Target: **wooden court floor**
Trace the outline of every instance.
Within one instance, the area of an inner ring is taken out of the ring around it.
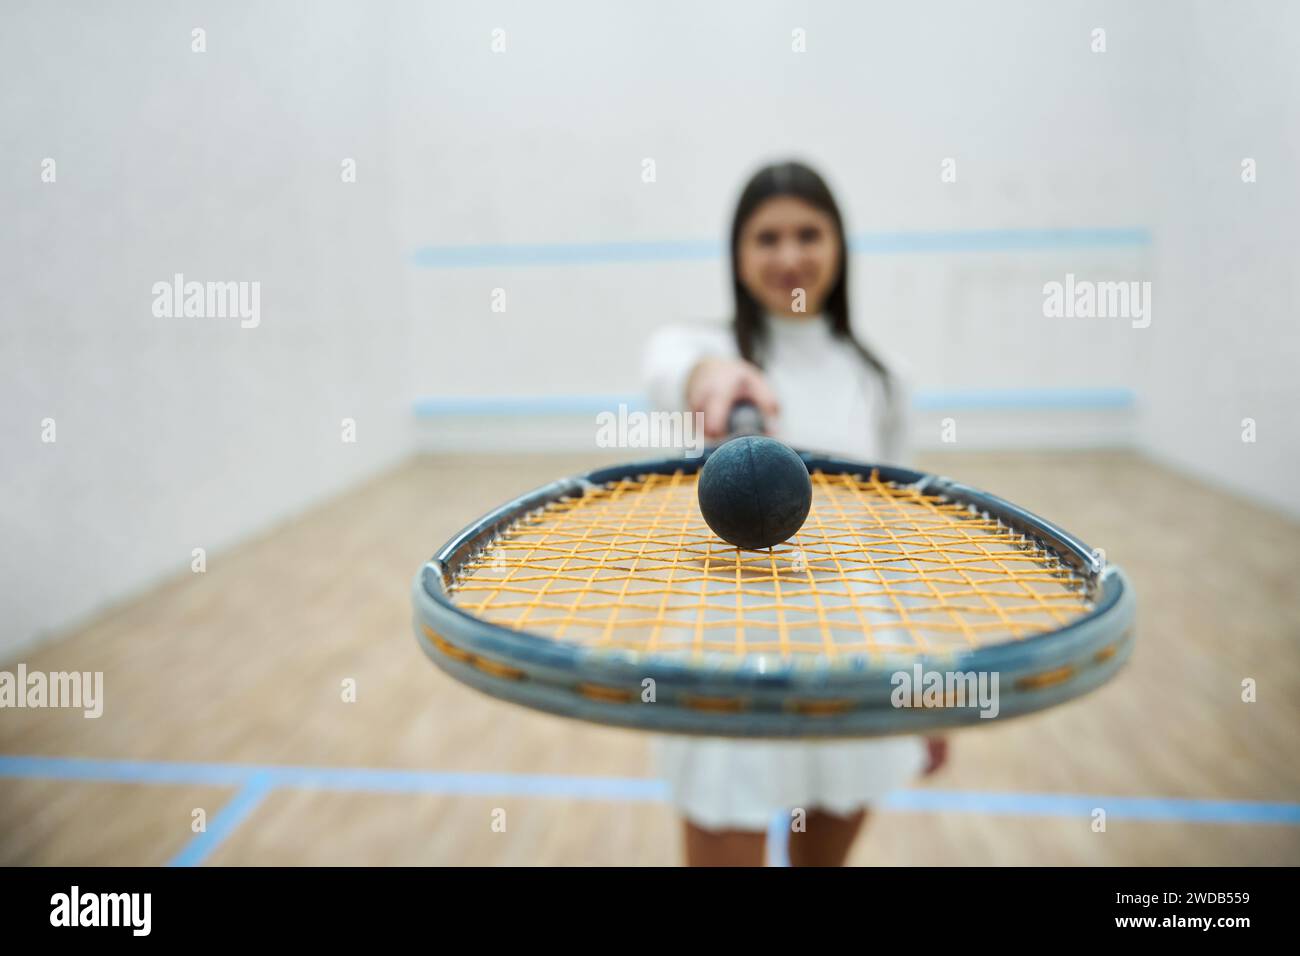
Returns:
[[[0,864],[672,865],[680,860],[679,826],[660,794],[644,737],[538,715],[481,697],[443,677],[418,650],[410,630],[409,584],[421,561],[468,520],[527,487],[601,463],[601,458],[555,456],[419,458],[229,552],[210,555],[206,574],[184,573],[62,639],[21,656],[29,671],[103,671],[106,709],[97,721],[61,710],[0,710]],[[1127,569],[1139,594],[1139,637],[1134,659],[1119,679],[1091,697],[1045,714],[954,735],[950,766],[919,787],[938,810],[907,800],[877,812],[850,860],[858,865],[1300,864],[1300,524],[1125,453],[950,454],[921,460],[921,466],[990,490],[1058,521]],[[1106,832],[1092,830],[1093,807],[1108,809]],[[1242,680],[1257,683],[1257,701],[1242,702]],[[342,700],[342,681],[356,681],[356,702]],[[197,809],[206,813],[206,832],[191,827]]]

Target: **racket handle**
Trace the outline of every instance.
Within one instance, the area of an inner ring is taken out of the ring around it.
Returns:
[[[759,435],[764,433],[765,425],[762,413],[754,403],[747,400],[740,400],[732,408],[728,417],[728,429],[729,437],[737,437],[745,435]]]

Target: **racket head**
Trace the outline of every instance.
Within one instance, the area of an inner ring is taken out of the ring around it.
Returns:
[[[961,725],[989,725],[988,707],[899,705],[901,675],[994,675],[998,719],[1045,709],[1091,691],[1111,678],[1127,661],[1134,639],[1135,597],[1121,569],[1104,565],[1085,544],[1059,527],[1001,498],[932,474],[799,452],[824,489],[834,481],[895,489],[903,499],[943,503],[958,519],[997,526],[1003,539],[1049,555],[1053,569],[1076,586],[1085,609],[1043,632],[978,646],[815,653],[770,650],[730,655],[704,652],[558,639],[541,628],[493,620],[458,593],[492,551],[534,517],[610,496],[610,489],[629,485],[689,488],[706,458],[657,460],[604,468],[544,485],[492,511],[447,542],[417,574],[413,586],[416,636],[424,652],[442,669],[460,681],[499,698],[547,712],[610,725],[666,732],[738,737],[827,738],[922,733]],[[746,561],[757,562],[770,552],[743,552],[716,541],[716,552],[733,555],[735,577],[734,600],[744,593]],[[711,578],[706,564],[701,602],[707,602]]]

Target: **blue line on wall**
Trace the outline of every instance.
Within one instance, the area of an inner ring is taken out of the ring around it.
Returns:
[[[574,395],[461,396],[430,396],[417,399],[414,405],[414,412],[418,418],[500,416],[556,416],[595,415],[604,411],[617,412],[620,405],[627,405],[630,411],[646,410],[650,407],[644,397],[639,395]]]
[[[1068,410],[1083,411],[1128,409],[1135,405],[1135,395],[1131,390],[1120,388],[1028,388],[1020,389],[921,391],[913,397],[913,408],[924,411],[943,410]]]
[[[727,250],[719,240],[649,240],[570,243],[505,243],[426,246],[416,250],[410,260],[418,267],[436,269],[538,266],[561,266],[704,261],[721,259]],[[993,252],[1030,252],[1090,248],[1139,248],[1151,245],[1151,233],[1143,227],[1043,229],[1024,228],[868,233],[858,234],[848,238],[851,252],[869,255]]]
[[[913,397],[913,408],[919,411],[1003,410],[1026,411],[1106,411],[1131,409],[1137,401],[1132,390],[1117,388],[1044,388],[1028,389],[920,391]],[[645,397],[637,394],[573,395],[428,396],[415,400],[414,411],[417,418],[428,419],[451,417],[492,417],[593,416],[602,412],[617,412],[620,405],[626,405],[630,411],[647,410],[650,406]]]

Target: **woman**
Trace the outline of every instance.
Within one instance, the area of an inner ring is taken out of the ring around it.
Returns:
[[[852,335],[849,315],[847,250],[841,216],[829,188],[813,170],[795,162],[762,168],[745,187],[732,222],[731,255],[735,310],[731,327],[662,329],[652,340],[646,360],[646,380],[653,400],[660,409],[703,412],[706,439],[724,438],[729,410],[741,398],[754,402],[763,413],[770,433],[796,446],[871,462],[902,463],[906,401],[899,375]],[[944,739],[892,738],[869,741],[825,742],[702,739],[682,736],[657,741],[661,770],[669,783],[674,803],[686,818],[686,852],[689,865],[762,865],[766,829],[775,813],[792,812],[790,856],[793,865],[842,865],[863,823],[868,805],[922,773],[934,773],[947,757]]]

